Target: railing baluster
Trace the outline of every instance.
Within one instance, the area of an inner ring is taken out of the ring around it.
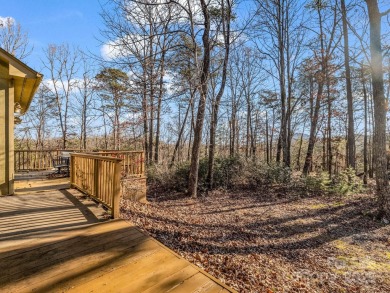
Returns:
[[[100,192],[99,189],[99,180],[100,174],[99,165],[99,161],[97,159],[93,159],[93,161],[92,161],[94,166],[93,169],[94,174],[96,174],[96,176],[94,176],[94,185],[93,194],[94,196],[98,196]]]

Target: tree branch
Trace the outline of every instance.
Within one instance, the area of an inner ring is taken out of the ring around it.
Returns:
[[[381,17],[385,16],[389,14],[390,14],[390,9],[387,10],[381,13],[380,14]]]

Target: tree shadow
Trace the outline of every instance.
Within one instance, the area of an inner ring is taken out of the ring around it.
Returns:
[[[139,212],[138,217],[145,217],[152,221],[166,223],[165,227],[161,225],[151,225],[150,232],[158,239],[168,245],[184,252],[194,253],[207,251],[208,254],[232,254],[247,255],[253,253],[263,253],[276,254],[290,259],[300,251],[304,252],[308,249],[317,249],[328,243],[338,239],[363,233],[372,233],[376,230],[381,228],[385,225],[365,215],[365,212],[373,210],[372,198],[365,197],[346,202],[341,205],[325,205],[314,209],[309,207],[292,213],[271,216],[266,219],[259,219],[255,217],[242,223],[238,219],[237,222],[215,223],[205,220],[200,223],[194,223],[193,218],[169,219],[162,216],[152,215]],[[199,218],[211,216],[222,217],[226,214],[237,212],[241,210],[254,210],[272,205],[286,204],[290,200],[283,200],[275,202],[269,202],[260,199],[259,204],[241,205],[237,202],[238,208],[226,208],[226,205],[221,204],[222,208],[199,213]]]
[[[16,288],[26,290],[37,290],[40,292],[46,292],[54,289],[67,282],[85,278],[97,271],[102,271],[113,266],[119,261],[125,260],[134,254],[137,246],[139,247],[143,242],[147,241],[148,237],[140,232],[136,227],[129,226],[118,229],[108,229],[108,231],[104,231],[103,225],[110,225],[109,222],[100,224],[102,232],[96,233],[89,233],[88,228],[76,229],[67,230],[67,233],[74,236],[58,240],[54,236],[52,241],[48,241],[44,243],[22,245],[22,247],[6,251],[0,250],[0,269],[3,273],[0,277],[0,290],[7,290]],[[50,240],[50,235],[56,236],[54,231],[50,231],[45,234]],[[82,259],[86,263],[79,263]]]

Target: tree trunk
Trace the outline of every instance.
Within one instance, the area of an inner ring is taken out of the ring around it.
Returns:
[[[208,5],[205,0],[200,0],[201,7],[204,19],[204,29],[202,38],[204,51],[203,54],[202,69],[200,81],[200,95],[198,107],[198,111],[197,115],[195,128],[194,133],[194,141],[192,149],[191,163],[190,170],[189,179],[188,192],[191,197],[196,198],[197,196],[198,179],[199,161],[200,150],[202,138],[202,133],[204,121],[206,101],[207,96],[208,84],[208,80],[210,65],[210,41],[209,37],[210,29],[210,18],[208,9]]]
[[[372,95],[369,100],[369,116],[370,122],[369,120],[369,125],[371,125],[371,133],[369,141],[370,148],[369,150],[370,154],[370,158],[369,162],[371,167],[369,169],[369,175],[371,179],[374,178],[374,164],[375,166],[373,151],[373,135],[375,131],[375,126],[374,111],[373,100]],[[371,87],[372,85],[372,76],[371,78]],[[372,93],[372,88],[371,91]]]
[[[361,80],[363,88],[364,106],[364,136],[363,157],[364,169],[363,180],[363,184],[366,185],[367,184],[368,168],[368,117],[368,113],[367,94],[365,82],[363,66],[362,65],[361,74]]]
[[[347,167],[350,167],[356,170],[355,155],[356,152],[355,147],[354,120],[352,89],[350,73],[349,54],[349,50],[348,33],[346,13],[345,0],[341,0],[342,19],[343,25],[344,47],[344,59],[345,71],[346,87],[347,97],[348,127],[347,146],[348,152],[347,163]]]
[[[208,157],[208,171],[207,180],[208,188],[213,189],[214,169],[215,145],[216,128],[218,123],[218,115],[220,102],[225,89],[227,74],[227,68],[229,59],[230,43],[230,23],[231,9],[230,0],[227,0],[227,12],[225,9],[225,4],[222,0],[222,23],[224,40],[225,52],[223,64],[222,71],[221,85],[216,97],[215,102],[213,106],[212,111],[210,126],[209,156]]]
[[[189,139],[187,153],[187,161],[190,161],[191,157],[190,158],[191,152],[191,148],[193,135],[193,131],[195,127],[194,114],[194,105],[192,102],[191,107],[191,120],[189,134]]]
[[[326,154],[326,144],[327,146],[326,141],[327,133],[326,129],[324,129],[322,135],[323,133],[322,140],[322,171],[325,171],[327,169]]]
[[[251,106],[250,99],[247,95],[246,99],[247,101],[247,109],[246,126],[246,136],[245,153],[245,158],[248,159],[249,157],[249,153],[250,141],[249,143],[250,138],[251,112]]]
[[[285,72],[286,74],[285,55],[285,35],[286,31],[285,22],[285,15],[283,1],[279,1],[277,14],[278,26],[277,30],[279,63],[279,84],[280,90],[281,112],[281,118],[280,131],[278,143],[278,150],[277,163],[281,162],[281,156],[283,161],[283,166],[289,166],[287,151],[287,137],[286,104],[286,79]]]
[[[297,170],[300,171],[301,167],[300,159],[301,155],[303,140],[303,136],[305,128],[306,123],[306,119],[303,124],[302,133],[301,133],[299,145],[297,157]]]
[[[302,172],[304,176],[308,175],[312,166],[312,160],[313,154],[316,138],[317,127],[319,115],[320,107],[320,102],[322,99],[323,85],[321,81],[318,85],[317,97],[316,98],[314,110],[312,119],[311,123],[309,139],[307,152],[304,165],[303,170]]]
[[[303,169],[303,176],[307,176],[309,173],[312,166],[312,162],[314,147],[316,139],[318,122],[321,102],[323,98],[323,94],[324,80],[326,78],[329,64],[328,61],[330,54],[329,49],[330,51],[333,38],[336,25],[336,12],[334,15],[334,25],[331,34],[329,38],[329,44],[326,49],[324,42],[324,38],[323,25],[321,11],[321,7],[317,6],[317,12],[319,17],[320,39],[321,58],[320,65],[320,71],[316,75],[317,82],[318,86],[317,93],[315,101],[314,110],[312,114],[311,121],[310,133],[307,152],[305,162]]]
[[[143,121],[144,143],[145,157],[146,163],[148,166],[149,162],[149,155],[148,136],[148,116],[147,101],[147,97],[146,74],[146,70],[144,67],[143,74],[143,81],[142,79],[143,86],[142,103]]]
[[[85,151],[87,147],[87,121],[86,123],[87,115],[87,96],[84,96],[82,114],[82,147]]]
[[[268,117],[268,113],[266,110],[266,122],[265,120],[266,124],[266,129],[265,133],[266,137],[265,140],[266,138],[266,160],[268,166],[270,163],[270,157],[269,148],[270,150],[269,141],[269,126]]]
[[[375,128],[374,133],[373,149],[375,166],[375,173],[376,185],[379,209],[378,217],[383,218],[390,219],[390,198],[387,169],[386,142],[386,117],[387,105],[384,94],[383,68],[382,59],[381,36],[381,15],[379,11],[377,0],[366,0],[368,10],[370,25],[370,40],[371,62],[372,85],[373,91]]]
[[[275,111],[276,110],[272,109],[272,126],[271,130],[270,145],[270,159],[271,163],[273,159],[273,151],[274,137],[275,121]],[[277,159],[276,161],[278,162]]]
[[[148,158],[149,164],[152,164],[153,160],[153,147],[154,127],[154,92],[155,91],[151,90],[150,95],[150,101],[149,108],[150,106],[149,121],[149,140],[148,144],[149,150],[148,149],[149,160]],[[153,84],[149,85],[153,88],[154,86]]]
[[[178,138],[174,149],[169,167],[170,169],[173,165],[175,160],[176,154],[179,148],[182,136],[186,123],[190,108],[192,104],[193,97],[193,93],[191,93],[191,98],[189,103],[184,117],[184,121],[181,123],[181,127],[179,131]]]
[[[156,119],[157,119],[155,143],[154,158],[154,162],[158,164],[159,158],[159,147],[160,137],[161,117],[161,110],[163,94],[163,89],[164,69],[164,65],[165,53],[163,53],[160,65],[161,66],[160,75],[159,88],[159,92],[157,108],[157,115]]]
[[[280,133],[278,138],[277,145],[277,149],[276,158],[276,162],[279,166],[281,159],[282,146],[281,139],[281,135]]]
[[[149,134],[149,140],[148,144],[149,148],[148,154],[149,152],[149,164],[152,164],[153,160],[153,152],[154,124],[154,115],[155,107],[154,103],[155,97],[155,88],[154,68],[155,60],[153,48],[154,39],[153,30],[153,25],[149,23],[149,33],[151,34],[149,37],[149,54],[147,62],[147,65],[149,70],[148,74],[149,74],[150,97],[149,98],[150,102],[149,103],[150,111]]]
[[[332,99],[330,93],[330,85],[329,76],[327,76],[327,109],[328,113],[327,118],[327,164],[327,170],[329,174],[329,178],[331,178],[332,174],[333,155],[332,150],[332,127],[331,123],[332,119]]]

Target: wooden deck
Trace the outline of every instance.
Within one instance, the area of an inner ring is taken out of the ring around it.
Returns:
[[[123,220],[112,220],[99,223],[99,210],[90,203],[78,201],[74,195],[74,191],[66,189],[53,189],[42,180],[40,189],[32,180],[26,187],[17,189],[24,191],[16,196],[0,197],[0,292],[148,292],[235,292],[176,254],[157,241],[145,234],[132,224]]]

